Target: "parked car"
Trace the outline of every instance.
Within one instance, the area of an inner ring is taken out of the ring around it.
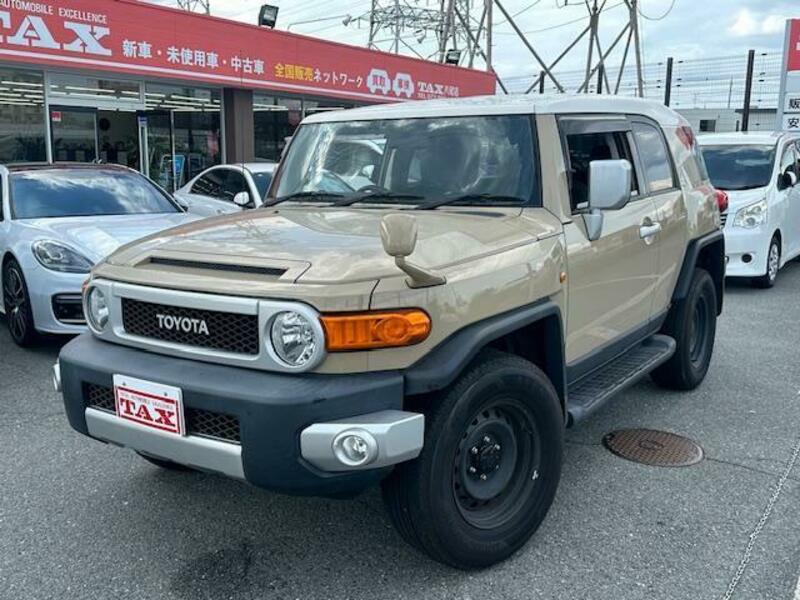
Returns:
[[[797,184],[800,173],[800,136],[787,133],[728,133],[701,136],[699,140],[712,184],[728,194],[729,207],[723,218],[728,261],[727,277],[749,278],[759,287],[769,288],[774,285],[780,268],[800,254],[800,188]]]
[[[104,165],[60,164],[22,164],[6,167],[0,165],[0,243],[2,299],[0,303],[13,341],[24,347],[35,340],[37,332],[76,334],[86,330],[81,300],[81,289],[93,265],[124,243],[197,219],[185,213],[169,195],[145,177],[124,167]]]
[[[546,516],[560,479],[566,427],[587,418],[621,390],[648,374],[662,387],[687,391],[701,384],[709,368],[723,296],[725,250],[717,201],[689,126],[680,115],[656,102],[621,98],[496,96],[455,101],[426,101],[314,115],[300,125],[261,210],[209,220],[127,246],[95,267],[84,295],[92,332],[65,346],[53,371],[72,428],[83,434],[133,449],[160,468],[216,471],[271,490],[300,495],[347,496],[380,482],[390,517],[405,539],[437,560],[461,568],[483,567],[507,558],[527,541]],[[370,140],[364,166],[348,165],[348,172],[369,176],[369,183],[345,193],[327,158],[339,141]]]
[[[266,162],[231,165],[221,165],[210,168],[195,177],[175,193],[176,198],[184,205],[190,213],[205,217],[236,212],[241,210],[260,207],[270,185],[276,167],[276,163]]]

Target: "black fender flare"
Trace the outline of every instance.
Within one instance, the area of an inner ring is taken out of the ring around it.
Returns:
[[[565,344],[561,311],[558,305],[549,298],[485,319],[462,328],[437,345],[434,349],[404,372],[406,395],[418,395],[444,389],[454,381],[479,351],[492,342],[525,327],[544,320],[545,337],[542,341],[546,346],[544,371],[550,379],[563,404],[566,398]]]
[[[717,293],[717,315],[721,314],[723,306],[726,258],[724,234],[722,230],[717,230],[690,241],[683,262],[672,297],[673,304],[682,301],[687,297],[695,268],[699,266],[707,270],[714,281]]]

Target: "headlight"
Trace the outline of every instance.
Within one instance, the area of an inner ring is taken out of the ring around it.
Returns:
[[[319,354],[323,341],[319,333],[319,328],[315,327],[311,320],[299,312],[288,311],[279,313],[272,321],[270,336],[273,349],[280,360],[290,367],[297,368],[308,366]]]
[[[761,200],[746,206],[737,211],[734,221],[734,226],[752,229],[766,222],[767,216],[767,203],[765,198]]]
[[[100,333],[104,330],[108,323],[109,317],[109,307],[104,292],[97,287],[91,286],[88,290],[85,301],[85,310],[88,323],[95,332]]]
[[[32,250],[35,257],[41,265],[50,270],[69,273],[89,273],[93,265],[91,261],[71,248],[61,243],[53,241],[42,240],[33,243]]]

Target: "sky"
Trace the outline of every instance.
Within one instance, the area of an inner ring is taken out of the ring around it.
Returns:
[[[783,44],[785,20],[790,17],[800,18],[800,3],[796,0],[640,0],[644,62],[660,62],[671,56],[682,60],[747,54],[748,49],[780,53]],[[366,45],[369,27],[366,17],[371,0],[272,0],[280,9],[277,28],[357,45]],[[582,0],[503,0],[502,5],[515,17],[516,22],[546,62],[553,61],[588,24],[587,11]],[[540,71],[535,61],[499,11],[495,8],[495,70],[502,79],[527,76]],[[210,0],[212,15],[254,23],[263,0]],[[628,13],[620,0],[606,0],[606,8],[601,16],[601,46],[607,48],[628,20]],[[585,64],[587,45],[580,44],[559,65],[558,70],[582,69]],[[420,44],[413,30],[402,33],[405,42],[424,56],[436,50],[429,37]],[[399,0],[424,7],[438,6],[438,0]],[[613,65],[620,61],[624,43],[624,38],[609,61]],[[162,4],[177,4],[177,0],[149,0]],[[402,47],[403,53],[412,54],[410,48]],[[380,45],[389,50],[389,41]],[[393,0],[382,0],[384,4],[393,4]],[[346,25],[342,22],[349,17],[351,21]],[[474,4],[481,5],[481,0],[474,0]],[[388,32],[381,39],[392,37]]]

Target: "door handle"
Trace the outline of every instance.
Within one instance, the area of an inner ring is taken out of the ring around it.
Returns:
[[[654,236],[659,233],[663,229],[661,223],[654,223],[650,224],[643,224],[640,228],[639,232],[640,238],[647,241]]]

